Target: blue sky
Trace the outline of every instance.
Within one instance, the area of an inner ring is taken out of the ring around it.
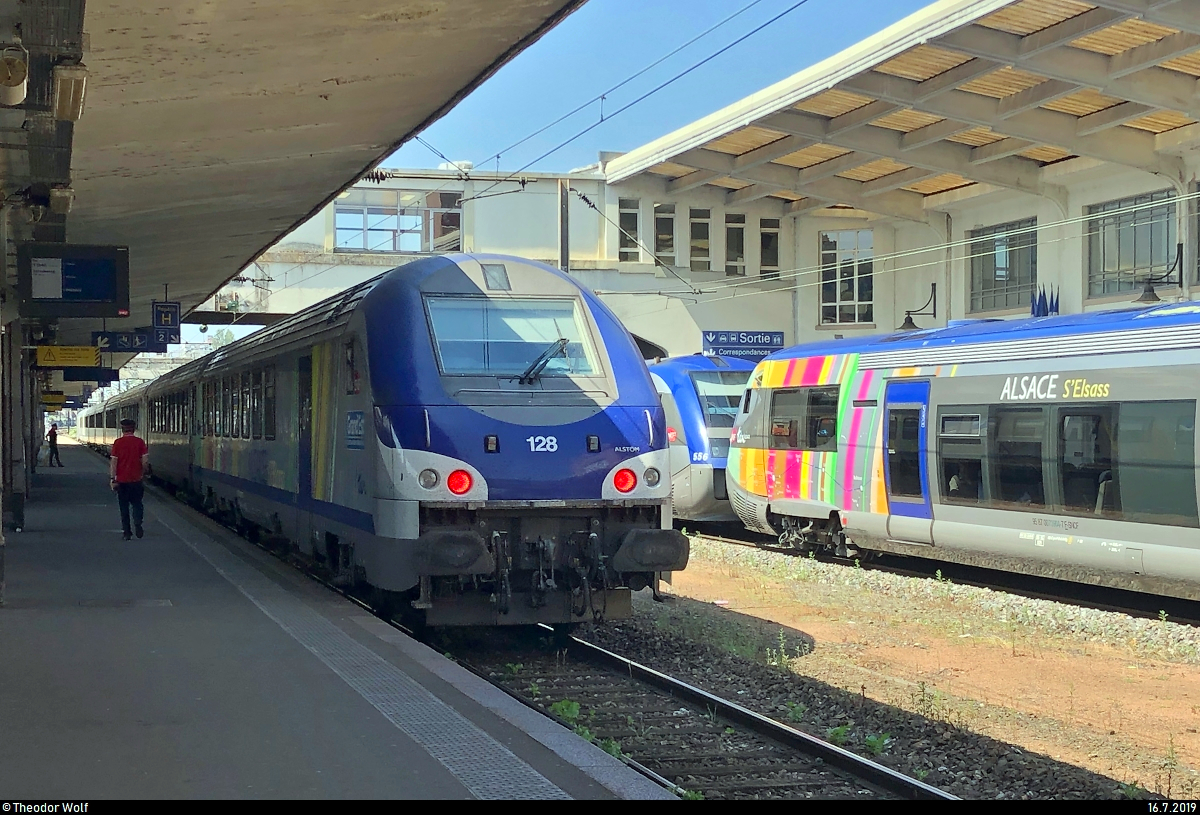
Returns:
[[[480,163],[575,107],[601,93],[748,4],[751,0],[590,0],[583,7],[509,63],[458,106],[422,134],[422,138],[451,159]],[[628,151],[793,74],[869,36],[928,4],[928,0],[809,0],[803,6],[531,168],[547,171],[564,171],[596,162],[599,150]],[[797,0],[760,0],[756,5],[607,98],[604,108],[608,114],[792,6]],[[500,158],[500,170],[518,169],[599,119],[599,105],[595,105]],[[414,139],[383,164],[388,167],[433,168],[444,161]]]

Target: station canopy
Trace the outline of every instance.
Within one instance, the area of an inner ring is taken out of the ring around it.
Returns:
[[[607,163],[606,172],[611,183],[645,173],[667,179],[668,192],[676,193],[706,185],[725,188],[728,206],[764,198],[779,199],[785,214],[798,214],[831,206],[850,207],[904,220],[923,221],[942,193],[984,185],[1065,200],[1065,190],[1047,181],[1046,166],[1080,156],[1186,181],[1182,154],[1200,144],[1200,0],[1007,0],[947,0],[935,3],[853,47],[706,118]]]
[[[10,197],[70,186],[76,195],[68,215],[49,213],[33,224],[16,219],[11,239],[129,246],[131,275],[131,317],[106,321],[109,332],[150,325],[151,299],[181,300],[185,312],[197,306],[277,240],[310,217],[399,146],[436,120],[491,74],[580,5],[583,0],[187,0],[149,5],[141,0],[40,0],[34,3],[0,0],[0,46],[17,30],[31,56],[27,104],[0,110],[0,172]],[[73,122],[53,116],[52,66],[81,62],[88,70],[82,114]],[[100,320],[61,320],[59,341],[86,344]]]

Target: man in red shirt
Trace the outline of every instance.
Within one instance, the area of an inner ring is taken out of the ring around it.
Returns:
[[[117,492],[123,529],[123,540],[130,540],[132,536],[130,529],[130,509],[132,505],[134,530],[138,538],[143,538],[143,522],[144,512],[143,501],[144,489],[142,481],[148,462],[148,447],[143,440],[135,435],[136,421],[127,418],[120,421],[122,436],[113,443],[110,453],[110,466],[111,486]]]

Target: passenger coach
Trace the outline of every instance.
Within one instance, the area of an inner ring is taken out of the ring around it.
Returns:
[[[552,267],[509,256],[452,255],[423,259],[387,273],[85,412],[80,435],[90,444],[105,447],[115,438],[120,417],[138,418],[150,444],[153,473],[172,488],[243,529],[289,540],[297,553],[323,564],[335,581],[371,585],[389,601],[406,600],[433,625],[560,623],[631,614],[630,591],[653,583],[658,573],[686,566],[688,539],[671,528],[669,452],[663,413],[653,383],[633,339],[598,298]]]
[[[1113,312],[1009,321],[973,321],[944,328],[794,347],[770,356],[756,367],[736,419],[728,470],[731,501],[745,525],[801,549],[825,548],[847,555],[859,550],[891,551],[1200,599],[1200,522],[1197,515],[1197,400],[1200,396],[1200,305],[1186,303]]]

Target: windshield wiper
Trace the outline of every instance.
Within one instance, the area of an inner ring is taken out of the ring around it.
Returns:
[[[546,349],[528,366],[518,379],[520,384],[531,384],[539,378],[541,373],[553,358],[564,353],[569,343],[566,338],[559,338]]]

